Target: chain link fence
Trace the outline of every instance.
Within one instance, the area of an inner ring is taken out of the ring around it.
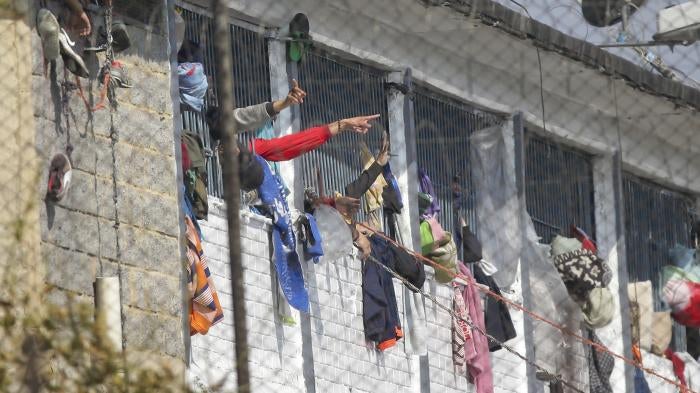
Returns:
[[[0,301],[0,384],[4,391],[393,392],[700,392],[700,276],[698,196],[700,192],[700,45],[700,3],[659,1],[401,0],[395,2],[295,0],[286,1],[130,0],[0,0],[2,140],[0,239],[3,267]]]

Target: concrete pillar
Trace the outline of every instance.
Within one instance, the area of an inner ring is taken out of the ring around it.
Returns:
[[[286,42],[273,39],[269,41],[268,48],[271,94],[273,100],[286,97],[290,87],[290,81],[295,76],[288,72],[286,57]],[[296,160],[284,161],[279,163],[281,175],[290,192],[289,200],[290,206],[299,209],[303,208],[303,192],[304,186],[302,182],[300,165],[302,161],[298,159]],[[297,106],[294,106],[281,112],[277,117],[274,123],[275,136],[286,136],[299,131],[299,110]]]
[[[35,128],[31,90],[32,55],[31,44],[32,31],[26,20],[27,4],[21,1],[0,2],[0,50],[3,54],[0,63],[5,71],[0,86],[0,117],[4,123],[0,130],[0,148],[5,158],[0,168],[0,223],[0,265],[7,264],[0,275],[0,298],[12,297],[13,303],[20,302],[25,305],[14,310],[22,316],[22,309],[36,313],[43,282],[43,265],[41,261],[40,246],[39,204],[42,197],[39,183],[42,169],[35,148]]]
[[[616,155],[602,155],[594,159],[593,164],[594,197],[595,209],[596,237],[599,255],[607,262],[613,274],[609,287],[616,305],[612,322],[608,326],[595,330],[604,345],[614,352],[630,357],[631,339],[629,312],[629,304],[627,296],[627,287],[628,279],[624,249],[624,209],[621,178],[621,169]],[[615,393],[629,392],[632,387],[632,368],[628,366],[621,360],[615,358],[615,366],[610,380]]]
[[[26,21],[28,1],[0,1],[0,63],[4,72],[0,85],[0,114],[3,124],[0,128],[0,148],[3,160],[0,170],[0,256],[0,300],[12,304],[12,308],[0,310],[3,315],[9,310],[19,322],[13,327],[4,327],[0,333],[0,350],[6,353],[25,353],[29,361],[24,364],[7,364],[10,374],[24,378],[14,378],[4,388],[10,391],[40,389],[35,379],[39,372],[36,366],[35,352],[23,345],[28,344],[32,325],[24,325],[25,317],[38,322],[43,313],[41,299],[44,278],[40,247],[40,223],[39,203],[41,199],[39,183],[41,169],[35,146],[35,128],[31,91],[31,38],[33,33]]]
[[[390,140],[392,152],[395,156],[391,157],[390,163],[393,173],[397,180],[403,199],[404,207],[401,215],[397,215],[397,224],[402,237],[406,245],[414,250],[420,250],[420,236],[418,230],[419,217],[417,196],[418,192],[418,172],[416,138],[413,114],[413,103],[411,98],[398,89],[392,88],[388,95],[388,108]],[[408,87],[409,92],[412,88],[411,83],[411,72],[409,68],[406,72],[391,72],[388,77],[389,82]]]

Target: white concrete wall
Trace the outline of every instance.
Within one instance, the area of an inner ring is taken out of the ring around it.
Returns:
[[[404,341],[380,354],[365,341],[362,316],[361,262],[351,256],[339,261],[303,262],[311,306],[308,324],[298,312],[293,312],[296,326],[286,326],[276,316],[272,288],[277,283],[271,280],[268,238],[269,220],[247,213],[242,213],[242,254],[248,316],[251,379],[253,392],[419,392],[421,373],[413,356],[407,353]],[[224,312],[224,321],[212,327],[207,335],[192,336],[190,378],[197,384],[212,386],[222,383],[224,391],[234,391],[235,380],[230,278],[226,245],[226,225],[222,203],[212,201],[208,221],[201,221],[204,240],[204,248]],[[474,392],[464,376],[455,374],[451,356],[451,323],[449,314],[427,301],[426,310],[428,325],[428,364],[429,392]],[[493,356],[494,378],[497,392],[520,392],[525,383],[523,363],[502,349]],[[451,305],[450,287],[427,281],[424,289],[436,296],[442,304]],[[403,326],[406,322],[401,308],[403,288],[395,279],[395,288]],[[522,351],[522,328],[519,328],[519,337],[510,343]],[[520,315],[513,314],[516,326],[522,326]],[[308,382],[303,375],[313,378]]]

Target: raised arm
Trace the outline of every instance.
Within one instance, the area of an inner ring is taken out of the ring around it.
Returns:
[[[375,161],[368,169],[364,170],[356,180],[348,184],[345,189],[345,194],[350,197],[359,199],[364,193],[368,191],[371,186],[382,172],[384,166],[388,163],[389,157],[389,142],[385,135],[382,142],[382,147]]]
[[[297,80],[292,80],[292,87],[284,99],[249,106],[241,108],[237,108],[233,110],[234,124],[234,132],[237,133],[254,130],[260,127],[283,110],[294,104],[301,104],[306,96],[306,94],[299,86]],[[215,106],[211,106],[207,111],[206,116],[206,120],[210,130],[210,135],[215,139],[221,139],[221,130],[219,126],[220,109]]]

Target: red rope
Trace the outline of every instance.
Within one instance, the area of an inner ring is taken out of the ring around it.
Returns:
[[[647,373],[655,376],[670,384],[674,385],[682,391],[685,390],[689,393],[699,393],[690,390],[682,384],[656,373],[654,370],[645,367],[640,363],[612,351],[606,347],[581,336],[561,325],[537,314],[514,302],[487,289],[477,285],[476,287],[480,290],[493,298],[521,311],[532,318],[546,323],[564,333],[581,341],[581,342],[594,348],[598,351],[607,353]],[[458,278],[471,283],[475,283],[474,279],[458,273],[456,273],[442,266],[426,257],[407,248],[380,232],[362,223],[357,224],[361,226],[376,235],[398,247],[399,247],[423,262],[428,264],[434,268],[443,270],[453,278]]]
[[[78,94],[83,101],[88,111],[93,112],[106,108],[105,102],[109,85],[110,79],[110,73],[106,71],[103,80],[103,86],[100,92],[100,100],[95,106],[91,108],[89,103],[84,93],[82,86],[80,82],[80,78],[76,76],[76,84],[78,88]]]

